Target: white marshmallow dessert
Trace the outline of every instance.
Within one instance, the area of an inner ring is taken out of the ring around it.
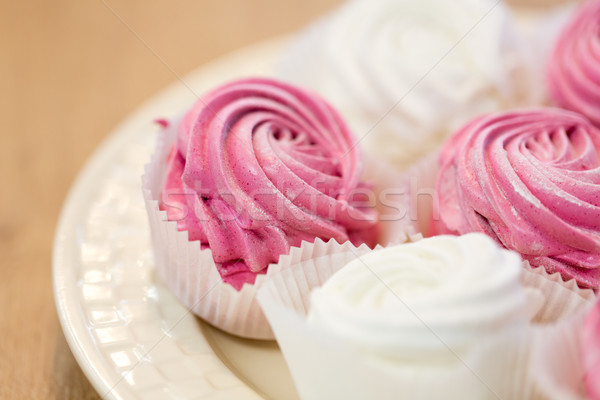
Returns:
[[[354,346],[370,358],[399,367],[407,365],[411,368],[423,364],[427,366],[454,364],[469,351],[473,343],[494,335],[504,329],[526,325],[529,320],[526,293],[520,282],[522,262],[518,254],[500,248],[487,236],[472,234],[463,237],[441,236],[373,252],[356,259],[336,273],[321,287],[312,292],[308,324],[330,332],[341,340]]]
[[[510,10],[504,3],[493,0],[375,0],[353,0],[346,3],[299,34],[291,43],[280,61],[277,74],[282,78],[317,91],[336,106],[348,122],[367,153],[382,157],[402,170],[437,148],[452,131],[476,115],[488,112],[539,103],[542,92],[534,78],[535,66],[519,39]]]

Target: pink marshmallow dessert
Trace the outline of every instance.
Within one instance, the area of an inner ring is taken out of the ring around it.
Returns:
[[[547,75],[549,88],[553,99],[557,105],[586,115],[595,125],[600,126],[600,0],[591,0],[583,5],[562,32],[555,45],[548,67]]]
[[[600,130],[582,115],[563,110],[548,108],[504,112],[483,116],[470,122],[449,139],[442,149],[439,160],[440,170],[437,182],[437,192],[440,200],[439,219],[433,223],[434,234],[465,234],[469,232],[484,232],[506,248],[519,252],[533,267],[543,267],[549,273],[559,272],[565,281],[575,279],[580,287],[596,289],[600,288]]]
[[[231,82],[206,93],[180,120],[165,127],[155,156],[144,177],[146,203],[150,219],[157,269],[166,284],[179,300],[208,322],[230,333],[251,338],[270,339],[272,334],[254,298],[257,277],[266,278],[270,269],[280,269],[282,255],[288,264],[295,256],[310,257],[312,251],[322,255],[353,249],[374,247],[377,237],[377,210],[365,205],[363,192],[372,190],[372,185],[362,182],[363,159],[353,135],[336,111],[317,95],[275,80],[256,78]]]

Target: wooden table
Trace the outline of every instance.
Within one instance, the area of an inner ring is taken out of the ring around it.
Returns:
[[[16,1],[3,0],[0,4],[0,130],[0,170],[2,185],[0,231],[1,274],[0,285],[0,399],[100,399],[77,365],[66,343],[58,321],[52,292],[51,273],[52,242],[56,223],[62,204],[72,182],[87,158],[114,126],[144,100],[174,80],[212,59],[235,49],[272,36],[293,31],[337,4],[341,0],[207,0],[185,1],[148,0],[46,0]]]

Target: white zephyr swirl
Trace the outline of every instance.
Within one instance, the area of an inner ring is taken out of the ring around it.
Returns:
[[[303,32],[284,55],[279,67],[279,75],[286,80],[315,89],[338,108],[358,136],[368,152],[382,156],[399,167],[410,165],[438,146],[447,134],[474,116],[495,110],[533,104],[538,100],[540,91],[532,84],[533,66],[520,43],[509,11],[505,4],[490,0],[355,0],[347,3]]]
[[[400,365],[433,365],[457,362],[457,357],[465,353],[471,345],[511,327],[524,326],[528,321],[527,296],[520,282],[521,260],[518,254],[498,247],[493,240],[482,234],[472,233],[462,236],[438,236],[369,253],[353,261],[332,276],[322,287],[315,289],[311,295],[311,307],[308,320],[311,325],[325,330],[359,350],[375,357]]]

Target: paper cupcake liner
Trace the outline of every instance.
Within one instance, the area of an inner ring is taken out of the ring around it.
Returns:
[[[403,398],[418,399],[442,398],[447,399],[527,399],[532,398],[536,388],[530,376],[531,351],[535,337],[532,326],[505,331],[474,345],[470,352],[460,358],[450,367],[437,367],[433,365],[424,367],[390,368],[361,353],[353,346],[342,341],[327,331],[307,323],[310,295],[306,290],[296,288],[299,276],[319,276],[320,280],[311,282],[312,286],[319,286],[338,269],[344,266],[342,262],[321,271],[314,260],[308,260],[272,276],[259,290],[258,299],[271,325],[288,365],[301,398],[307,400],[338,398],[351,399],[396,399],[401,392]],[[348,253],[349,261],[358,255]]]
[[[581,341],[583,324],[589,308],[589,303],[586,307],[582,307],[569,317],[557,323],[538,327],[533,334],[530,368],[530,375],[535,399],[554,400],[573,400],[586,399],[584,381],[584,366],[581,354]]]
[[[269,340],[275,338],[263,313],[256,300],[257,288],[269,279],[274,272],[286,269],[291,265],[315,258],[321,263],[336,265],[340,262],[345,262],[347,254],[360,254],[370,250],[366,245],[356,247],[349,242],[339,244],[334,240],[324,241],[318,238],[314,243],[302,242],[301,247],[293,247],[287,255],[281,255],[278,264],[270,264],[266,274],[258,275],[254,284],[245,284],[238,292],[229,284],[223,282],[214,262],[210,249],[201,250],[199,241],[189,242],[187,231],[178,231],[176,221],[168,221],[166,212],[159,210],[159,200],[166,169],[166,160],[171,145],[176,138],[176,124],[172,124],[160,134],[155,153],[146,168],[142,181],[144,199],[149,219],[156,266],[158,274],[170,291],[192,312],[214,326],[232,334],[248,338]],[[382,221],[379,241],[384,244],[392,244],[401,243],[414,235],[415,230],[410,223],[402,219]],[[400,178],[380,163],[366,165],[366,175],[375,177],[375,192],[378,196],[381,188],[395,186]],[[305,283],[306,287],[311,286],[313,277],[299,277],[297,278]]]
[[[541,295],[543,299],[541,308],[533,318],[534,328],[531,353],[530,372],[533,389],[532,398],[548,400],[571,400],[585,399],[583,360],[581,358],[581,342],[583,323],[587,314],[596,301],[596,295],[593,290],[580,288],[574,280],[565,281],[559,273],[550,274],[542,267],[535,268],[531,267],[528,262],[523,262],[522,282],[526,287],[536,289]]]
[[[533,318],[533,322],[541,324],[553,323],[567,319],[578,313],[581,309],[585,309],[595,302],[596,298],[596,294],[593,290],[580,288],[574,279],[565,281],[558,272],[550,274],[542,267],[535,268],[530,266],[528,262],[524,260],[523,265],[523,272],[521,280],[525,287],[537,289],[543,298],[543,302],[539,310]]]

